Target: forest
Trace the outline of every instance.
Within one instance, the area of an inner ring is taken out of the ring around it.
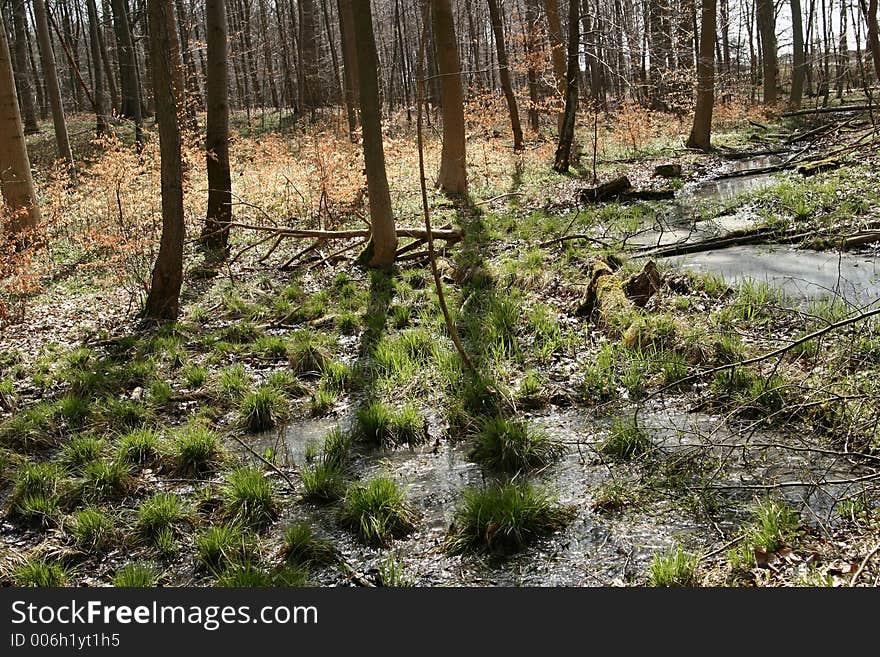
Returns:
[[[876,0],[0,0],[0,586],[233,587],[860,587],[880,584],[880,189],[877,118],[880,63]]]

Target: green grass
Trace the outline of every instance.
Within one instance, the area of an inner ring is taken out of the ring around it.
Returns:
[[[320,374],[326,365],[332,361],[332,356],[322,340],[315,334],[310,331],[299,331],[294,336],[288,351],[288,358],[291,369],[298,374]]]
[[[666,551],[655,553],[648,570],[648,582],[651,587],[691,587],[696,585],[696,578],[695,573],[698,562],[697,557],[685,551],[678,545]]]
[[[443,547],[452,554],[485,551],[504,553],[519,551],[540,538],[549,535],[565,526],[572,518],[572,511],[559,505],[554,495],[525,482],[491,484],[488,488],[470,488],[463,491],[455,513],[455,528],[448,536]]]
[[[392,539],[404,536],[415,529],[416,514],[407,502],[404,490],[398,483],[389,477],[380,476],[363,483],[353,484],[346,493],[340,517],[343,524],[352,529],[363,542],[373,545],[388,545]]]
[[[81,434],[70,438],[66,443],[62,449],[60,457],[63,464],[73,470],[78,471],[88,464],[98,459],[100,456],[104,446],[104,440],[95,436],[88,434]]]
[[[217,467],[221,457],[221,450],[218,437],[215,433],[206,427],[196,422],[192,422],[176,429],[172,433],[168,447],[172,468],[178,475],[189,477],[199,477],[211,472]]]
[[[69,531],[74,543],[78,549],[89,552],[106,550],[116,541],[116,533],[113,521],[104,511],[95,507],[88,507],[75,513],[71,520]]]
[[[232,399],[238,399],[244,396],[251,386],[250,380],[242,365],[238,363],[222,369],[219,373],[217,385],[220,394],[224,397]]]
[[[120,461],[133,465],[147,465],[155,461],[158,457],[159,436],[155,430],[147,428],[143,428],[125,434],[120,437],[117,451],[117,455]]]
[[[176,526],[187,521],[189,517],[189,513],[178,496],[167,492],[159,492],[141,502],[137,510],[136,529],[143,539],[154,540],[166,531],[174,531]]]
[[[105,501],[123,494],[130,489],[132,482],[129,465],[119,460],[97,460],[89,463],[83,468],[83,473],[78,488],[78,492],[82,499],[91,502]]]
[[[238,413],[238,421],[240,425],[253,432],[263,431],[274,427],[282,421],[287,415],[287,401],[283,394],[278,388],[268,385],[263,385],[245,396],[241,403]]]
[[[98,409],[103,423],[113,430],[126,429],[134,429],[146,425],[153,420],[153,412],[142,404],[132,400],[122,399],[107,396],[98,403]]]
[[[747,541],[752,545],[769,552],[774,552],[791,543],[800,533],[801,520],[798,513],[783,503],[770,499],[758,500],[752,510],[752,518],[747,534]]]
[[[288,565],[273,571],[266,570],[251,561],[241,564],[234,564],[223,571],[215,578],[214,585],[218,587],[249,588],[288,587],[302,587],[307,585],[309,574],[305,569],[292,565]]]
[[[61,434],[61,428],[57,420],[56,405],[50,402],[41,402],[16,413],[0,425],[0,445],[24,451],[45,449],[56,445]]]
[[[69,570],[59,563],[54,561],[30,558],[13,570],[12,575],[12,581],[16,586],[25,587],[61,587],[66,585],[70,576]]]
[[[561,454],[560,445],[545,434],[529,427],[525,422],[498,417],[484,419],[474,438],[475,443],[470,452],[471,458],[490,469],[505,472],[517,472],[541,467],[551,462]]]
[[[254,541],[253,536],[236,524],[223,524],[209,527],[199,532],[194,539],[199,563],[208,570],[217,571],[224,568],[233,563],[241,563],[252,557],[254,552]]]
[[[404,588],[410,588],[415,586],[415,581],[406,571],[403,565],[396,557],[392,551],[387,556],[379,565],[379,574],[381,585],[385,587]]]
[[[632,459],[648,452],[655,446],[642,428],[638,427],[632,420],[617,419],[612,426],[610,435],[599,446],[597,451],[604,456],[623,461]]]
[[[186,387],[193,390],[197,390],[203,386],[207,379],[208,372],[205,367],[197,364],[191,364],[183,370],[182,375]]]
[[[310,397],[308,404],[308,413],[313,417],[318,417],[326,414],[334,408],[338,399],[338,394],[336,390],[329,388],[322,387],[317,388]]]
[[[368,403],[357,410],[353,432],[356,439],[367,444],[378,446],[392,446],[405,444],[411,446],[425,442],[428,436],[426,423],[415,407],[408,405],[396,412],[377,400]]]
[[[303,565],[325,565],[334,563],[337,559],[338,553],[330,541],[315,536],[310,524],[303,522],[288,526],[284,531],[282,555],[285,560],[292,563]]]
[[[281,336],[261,336],[253,345],[254,352],[259,354],[265,358],[278,360],[287,358],[288,352],[288,347],[286,341]]]
[[[226,482],[222,490],[222,494],[224,510],[227,517],[240,521],[248,525],[258,527],[264,526],[273,520],[277,515],[277,504],[274,498],[274,491],[272,481],[264,476],[261,470],[249,467],[241,467],[229,472],[226,477]]]
[[[92,406],[90,401],[73,394],[68,394],[61,398],[58,403],[58,416],[70,430],[75,430],[80,429],[86,425],[92,414]]]
[[[319,462],[302,466],[300,473],[303,489],[303,499],[316,503],[328,503],[341,499],[345,492],[346,484],[346,474],[340,467],[328,463]]]
[[[137,562],[133,562],[126,565],[115,572],[112,582],[114,587],[121,588],[148,588],[156,586],[159,578],[159,574],[153,566],[146,564]]]

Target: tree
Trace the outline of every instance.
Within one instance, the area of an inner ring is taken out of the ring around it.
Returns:
[[[697,66],[697,95],[693,126],[686,143],[686,147],[707,151],[711,150],[711,128],[714,99],[714,60],[716,33],[716,0],[703,0],[701,13],[700,44]]]
[[[793,60],[792,83],[789,101],[791,106],[794,108],[800,107],[802,99],[805,73],[805,58],[803,28],[802,12],[800,0],[790,0],[792,20],[793,44]]]
[[[859,0],[861,9],[865,17],[867,25],[867,38],[869,50],[870,50],[876,76],[880,81],[880,31],[878,31],[878,0]]]
[[[14,58],[14,68],[25,134],[35,134],[40,132],[36,117],[34,99],[28,65],[27,25],[26,20],[27,15],[24,0],[14,0],[12,7],[12,13],[14,40],[14,50],[12,54]]]
[[[34,9],[45,84],[50,103],[57,148],[58,157],[64,160],[69,168],[71,175],[75,175],[75,165],[70,145],[57,74],[57,70],[49,30],[46,0],[34,0]]]
[[[502,18],[498,6],[497,0],[488,0],[491,23],[496,47],[501,85],[509,111],[514,141],[514,151],[523,150],[523,137],[516,100],[512,88],[504,35]]]
[[[441,79],[441,112],[443,120],[443,133],[441,162],[437,186],[447,194],[465,196],[467,191],[465,128],[460,65],[452,11],[450,0],[431,0],[431,10],[432,22],[437,49],[437,63],[439,75]]]
[[[41,218],[34,188],[14,80],[12,64],[5,25],[0,13],[0,187],[6,207],[0,219],[5,232],[12,240],[24,230],[35,228]]]
[[[579,0],[569,0],[569,30],[566,96],[565,109],[553,169],[558,172],[563,173],[568,171],[574,137],[575,120],[579,98],[578,86],[579,70],[580,31]]]
[[[358,53],[355,45],[352,9],[352,0],[337,0],[342,47],[344,75],[344,95],[350,134],[352,141],[356,141],[356,133],[358,125],[357,107],[358,103]]]
[[[551,58],[556,84],[557,93],[560,98],[566,98],[566,63],[565,46],[562,39],[562,27],[556,0],[544,0],[543,4],[548,24],[548,35],[550,43]],[[564,112],[558,115],[558,129],[561,134],[564,122]]]
[[[371,229],[371,240],[362,257],[367,265],[373,267],[386,267],[393,264],[397,247],[397,238],[386,172],[380,113],[379,86],[377,70],[378,66],[370,0],[352,0],[353,31],[360,64],[358,72],[363,150],[368,188]]]
[[[229,165],[228,47],[228,31],[225,0],[206,0],[205,10],[207,37],[207,129],[205,147],[207,152],[208,196],[207,215],[202,237],[202,244],[210,249],[224,251],[228,248],[229,222],[231,215],[231,177]]]
[[[138,144],[143,144],[142,125],[142,101],[136,55],[128,17],[127,0],[112,0],[113,25],[116,37],[121,89],[121,115],[134,121],[136,134],[136,140]]]
[[[756,0],[756,5],[757,22],[761,40],[762,69],[763,83],[763,101],[765,105],[772,105],[776,103],[777,97],[777,46],[775,28],[775,7],[774,0]]]
[[[183,275],[184,212],[183,205],[183,173],[179,116],[184,100],[174,82],[175,67],[180,67],[179,48],[176,44],[177,36],[175,16],[171,0],[147,0],[149,26],[150,48],[152,55],[152,77],[159,134],[161,166],[162,230],[159,250],[153,270],[145,311],[145,318],[150,321],[175,320],[179,312],[179,299]]]
[[[89,40],[93,71],[93,80],[94,100],[96,116],[96,134],[101,135],[107,132],[106,107],[106,101],[104,90],[101,59],[100,30],[95,0],[87,0],[87,7],[89,27]]]

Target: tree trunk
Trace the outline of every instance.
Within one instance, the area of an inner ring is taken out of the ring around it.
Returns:
[[[207,153],[207,171],[209,192],[206,221],[202,236],[202,243],[209,249],[225,252],[228,248],[229,222],[231,218],[231,177],[229,163],[228,49],[227,41],[228,35],[225,0],[207,0],[205,4],[207,40],[207,129],[205,145]]]
[[[536,34],[537,30],[537,13],[536,0],[525,0],[526,6],[526,44],[529,64],[527,73],[529,93],[529,100],[528,121],[533,132],[538,133],[540,128],[538,107],[539,101],[538,78],[534,63],[538,50]]]
[[[50,36],[45,0],[34,0],[34,4],[36,23],[47,93],[50,102],[55,133],[58,157],[64,160],[69,168],[71,176],[75,176],[75,166],[70,145],[57,75],[57,71]]]
[[[303,83],[302,102],[304,109],[314,110],[323,104],[323,92],[319,65],[320,59],[317,22],[317,12],[314,0],[301,0],[298,4],[300,12],[300,40],[302,52],[300,63],[303,70]],[[364,2],[369,0],[351,0],[355,2]]]
[[[714,99],[714,57],[716,33],[716,0],[702,0],[700,35],[700,48],[697,67],[698,85],[693,127],[686,143],[687,147],[707,151],[711,150],[711,128]]]
[[[447,194],[465,196],[467,191],[465,128],[460,66],[452,12],[450,0],[431,0],[431,12],[433,28],[437,49],[437,62],[439,75],[441,79],[441,111],[443,119],[443,137],[441,163],[438,178],[438,187]]]
[[[773,0],[757,0],[757,21],[761,39],[763,90],[763,101],[765,105],[772,105],[776,103],[777,97],[777,45],[775,31],[775,8]]]
[[[105,13],[104,20],[98,27],[97,34],[101,57],[101,63],[109,91],[111,110],[113,114],[119,114],[121,110],[119,92],[115,79],[113,63],[108,50],[105,38],[105,27],[104,23],[111,17]],[[104,6],[106,12],[106,3]]]
[[[377,72],[378,64],[372,20],[372,14],[369,0],[352,0],[352,12],[354,36],[360,64],[358,72],[363,150],[367,180],[370,210],[371,240],[364,254],[367,265],[373,267],[386,267],[393,264],[397,247],[397,238],[386,172],[380,113],[379,84]]]
[[[102,72],[102,64],[101,49],[99,40],[100,30],[95,0],[87,0],[87,6],[89,30],[89,38],[93,75],[93,88],[96,117],[96,135],[104,135],[108,130],[106,111],[106,100],[104,92],[104,80]]]
[[[580,33],[579,0],[569,0],[569,29],[566,98],[564,116],[558,142],[553,169],[561,173],[568,172],[572,149],[576,114],[579,97],[578,92],[579,60]]]
[[[183,100],[174,81],[174,68],[180,66],[174,10],[171,0],[148,0],[150,47],[152,55],[152,76],[160,145],[161,166],[162,232],[159,250],[153,272],[145,310],[145,318],[152,321],[175,320],[179,312],[179,299],[183,273],[184,218],[183,205],[183,170],[181,158],[181,140],[178,119]],[[178,52],[177,62],[171,55]]]
[[[24,134],[35,134],[40,132],[37,120],[32,86],[28,65],[28,54],[26,12],[24,0],[14,0],[12,7],[12,14],[14,38],[14,49],[13,54],[15,61],[15,74],[21,113],[24,124]]]
[[[127,0],[112,0],[113,20],[117,44],[121,90],[121,115],[134,121],[136,134],[136,140],[139,145],[143,145],[142,124],[142,101],[137,68],[136,54],[134,48],[128,17]]]
[[[566,99],[566,50],[562,38],[562,29],[556,0],[544,0],[543,3],[548,24],[548,34],[551,51],[551,58],[556,84],[557,95],[559,99]],[[564,112],[560,112],[558,116],[558,130],[562,131],[564,120]]]
[[[509,111],[514,141],[514,150],[518,151],[523,149],[523,136],[519,118],[518,108],[512,87],[501,14],[499,10],[497,0],[488,0],[490,18],[496,46],[501,85]]]
[[[865,17],[867,25],[867,40],[873,63],[876,77],[880,82],[880,31],[878,31],[878,0],[860,0],[860,6]]]
[[[40,214],[34,189],[18,101],[15,88],[12,64],[5,26],[0,12],[0,189],[6,206],[0,218],[4,232],[14,240],[23,230],[35,228],[40,220]]]
[[[790,0],[792,20],[793,44],[793,60],[792,83],[789,102],[791,107],[795,109],[799,108],[802,101],[804,81],[805,65],[805,58],[801,3],[800,0]]]

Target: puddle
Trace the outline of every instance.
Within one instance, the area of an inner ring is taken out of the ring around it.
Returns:
[[[875,258],[848,253],[815,251],[782,246],[760,245],[743,245],[702,253],[680,256],[667,260],[679,267],[705,273],[710,272],[722,275],[729,282],[737,282],[746,279],[771,283],[793,298],[813,298],[828,295],[836,295],[847,301],[857,305],[870,304],[880,299],[880,265]]]
[[[642,577],[655,552],[682,540],[694,551],[707,551],[730,538],[744,518],[729,513],[716,517],[714,527],[675,500],[676,492],[605,514],[592,508],[598,491],[613,475],[619,482],[636,473],[627,465],[606,466],[590,445],[607,437],[613,417],[597,418],[584,411],[552,408],[524,417],[529,423],[567,445],[562,458],[530,478],[538,486],[547,486],[562,503],[574,507],[575,517],[565,529],[510,557],[451,556],[441,551],[463,489],[488,483],[482,469],[468,459],[468,445],[439,438],[439,426],[432,424],[430,442],[416,449],[376,450],[360,455],[356,466],[359,479],[385,474],[392,476],[406,488],[407,497],[419,514],[416,531],[384,550],[365,546],[337,523],[334,508],[292,502],[286,506],[284,524],[306,519],[338,546],[348,563],[367,575],[379,569],[390,553],[417,585],[590,586],[622,585]],[[722,487],[799,480],[805,484],[776,491],[802,512],[806,522],[821,526],[833,523],[836,500],[859,491],[853,484],[815,485],[815,481],[848,479],[855,475],[851,465],[830,455],[758,446],[762,444],[807,447],[808,438],[754,429],[737,430],[716,416],[657,406],[640,412],[640,422],[664,455],[709,454],[725,464],[711,480],[711,485],[722,486],[721,497],[741,505],[753,499],[754,491]],[[255,450],[282,443],[290,460],[302,462],[308,442],[319,440],[340,421],[333,418],[301,421],[249,439]],[[324,585],[339,584],[338,570],[331,569],[315,574]]]
[[[682,205],[687,205],[691,202],[706,200],[728,201],[734,199],[741,193],[755,191],[768,186],[774,182],[774,172],[760,172],[753,174],[745,174],[745,172],[777,165],[784,161],[780,155],[767,155],[728,162],[714,172],[711,178],[686,184],[676,196],[677,202]],[[726,178],[717,178],[731,173],[744,174]]]

